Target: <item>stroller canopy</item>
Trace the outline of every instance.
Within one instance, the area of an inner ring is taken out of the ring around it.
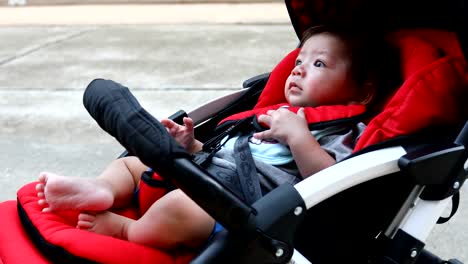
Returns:
[[[468,12],[464,0],[413,0],[409,1],[403,0],[385,0],[381,1],[367,0],[285,0],[292,24],[299,38],[301,38],[302,34],[308,27],[316,25],[325,24],[343,25],[360,28],[377,30],[385,32],[392,31],[399,29],[422,28],[436,28],[456,32],[466,58],[468,54],[468,34],[465,26],[468,22]]]

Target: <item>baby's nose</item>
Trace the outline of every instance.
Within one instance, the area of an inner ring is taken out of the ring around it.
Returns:
[[[301,65],[297,65],[299,66],[294,67],[292,73],[294,75],[303,76],[304,72],[303,67],[302,69]]]

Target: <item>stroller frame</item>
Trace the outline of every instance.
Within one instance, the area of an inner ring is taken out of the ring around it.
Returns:
[[[416,185],[385,232],[379,236],[379,240],[383,241],[380,255],[376,257],[376,263],[462,263],[455,259],[447,261],[443,260],[424,249],[424,243],[454,195],[459,192],[468,174],[468,151],[466,150],[468,141],[468,121],[459,134],[454,144],[436,147],[432,146],[412,152],[407,152],[402,146],[395,146],[362,154],[343,161],[331,167],[319,172],[295,185],[293,189],[285,189],[282,195],[268,195],[262,198],[269,201],[274,207],[261,208],[265,211],[256,210],[259,219],[262,213],[271,216],[279,211],[299,217],[306,210],[338,193],[357,185],[387,175],[403,172],[414,178]],[[291,243],[288,248],[278,246],[256,252],[268,252],[269,256],[249,256],[249,260],[243,263],[284,263],[284,257],[292,259],[287,263],[311,263],[298,251],[293,249]],[[225,106],[228,101],[242,97],[246,90],[230,94],[215,100],[189,113],[189,117],[204,117],[208,107],[215,113],[223,111],[215,106]],[[220,252],[214,253],[208,250],[191,263],[219,263],[226,260],[214,256]],[[244,87],[254,89],[261,79],[269,76],[261,75],[245,82]],[[296,203],[288,204],[289,208],[277,208],[285,197],[296,197]],[[172,118],[177,120],[186,115],[183,111],[175,114]],[[287,225],[279,225],[274,228],[285,228],[290,230],[294,220]],[[202,124],[207,120],[201,119],[195,119],[195,124]],[[180,162],[177,167],[191,167],[184,162]],[[197,174],[191,174],[191,180],[196,181]],[[439,170],[433,168],[445,168],[442,176]],[[291,241],[291,237],[282,239],[286,241]],[[270,260],[275,262],[265,261],[266,257]],[[278,217],[279,222],[285,220]],[[300,206],[300,200],[305,204]],[[218,248],[219,244],[211,247]]]
[[[351,158],[353,166],[346,160],[308,178],[294,186],[305,204],[307,209],[348,188],[384,175],[401,172],[412,178],[416,185],[387,229],[379,238],[382,242],[377,263],[447,263],[424,249],[424,243],[432,229],[439,220],[451,198],[456,200],[468,172],[468,163],[467,158],[468,122],[452,145],[432,147],[409,152],[398,146],[372,152],[372,160],[365,154]],[[330,3],[339,7],[329,8],[328,3],[322,1],[322,8],[315,10],[313,2],[295,1],[285,1],[294,27],[299,38],[304,30],[311,25],[325,23],[352,23],[356,26],[362,26],[370,20],[375,22],[377,26],[391,31],[403,27],[413,28],[424,27],[444,28],[457,33],[465,58],[468,53],[468,34],[465,27],[468,17],[468,10],[464,1],[447,1],[443,3],[436,1],[414,1],[405,6],[405,1],[381,1],[379,10],[372,1],[349,1],[353,4],[341,3]],[[243,87],[254,87],[266,83],[267,76],[263,75],[247,81]],[[397,7],[408,7],[403,12],[395,12],[394,17],[372,11],[381,10],[384,5],[389,10],[397,11]],[[296,253],[292,258],[294,263],[309,263]],[[198,109],[189,114],[192,117],[198,117],[202,109]],[[290,207],[288,211],[293,212],[299,207]],[[336,13],[326,14],[327,10],[332,10]],[[456,260],[450,260],[449,263],[461,263]],[[223,109],[214,109],[214,114]],[[275,256],[282,255],[276,250]],[[452,208],[452,215],[456,208]],[[285,252],[281,248],[280,253]]]

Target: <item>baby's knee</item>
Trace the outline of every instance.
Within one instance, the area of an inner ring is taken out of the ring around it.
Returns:
[[[197,205],[184,193],[179,189],[176,189],[166,194],[161,201],[160,205],[164,211],[169,214],[179,215],[182,217],[186,213],[192,211],[193,207],[197,207]]]
[[[165,195],[164,204],[162,204],[164,212],[170,216],[175,219],[179,219],[182,221],[187,221],[191,223],[199,222],[197,223],[199,224],[208,220],[212,218],[189,197],[185,193],[178,189],[172,191]]]
[[[174,190],[167,195],[170,195],[167,205],[170,215],[173,221],[178,223],[180,231],[184,230],[182,235],[185,242],[191,241],[190,245],[194,246],[205,241],[212,232],[214,224],[214,219],[199,206],[193,200],[180,190]]]

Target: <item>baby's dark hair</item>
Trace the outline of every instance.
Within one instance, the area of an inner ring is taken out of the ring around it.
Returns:
[[[375,90],[374,99],[372,104],[380,104],[383,99],[388,96],[389,91],[394,89],[400,83],[399,72],[399,57],[395,49],[386,41],[383,33],[364,29],[343,26],[322,25],[311,27],[304,32],[299,47],[302,47],[309,38],[315,35],[323,33],[328,33],[341,39],[347,48],[351,59],[351,73],[354,80],[358,86],[369,85],[374,86]]]

